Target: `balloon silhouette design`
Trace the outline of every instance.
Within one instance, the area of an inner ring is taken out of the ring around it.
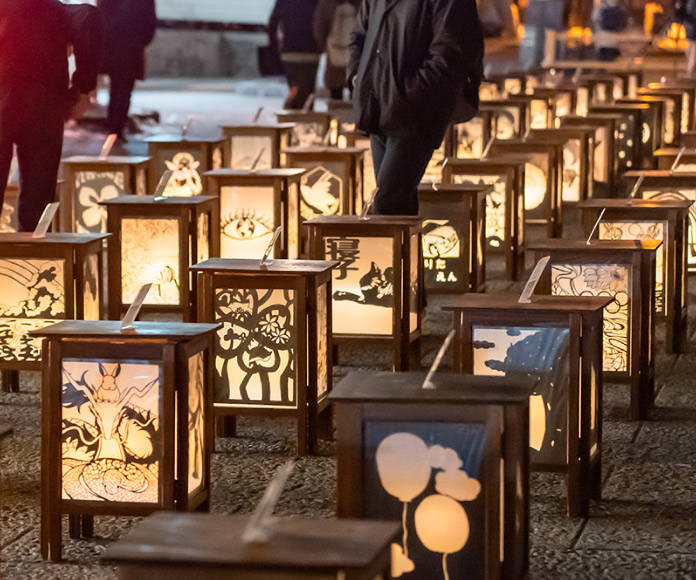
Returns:
[[[459,552],[466,544],[469,538],[470,530],[469,522],[466,512],[460,503],[449,497],[437,494],[426,497],[419,505],[415,512],[415,525],[418,536],[425,547],[430,551],[443,554],[442,562],[444,579],[449,580],[446,558],[448,554]]]

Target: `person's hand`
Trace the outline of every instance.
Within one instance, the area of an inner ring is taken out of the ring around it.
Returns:
[[[90,98],[89,94],[79,94],[79,95],[70,108],[68,115],[69,118],[74,119],[80,119],[86,112],[90,105]]]

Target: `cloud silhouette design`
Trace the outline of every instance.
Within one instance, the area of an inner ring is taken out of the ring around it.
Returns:
[[[428,450],[428,458],[430,465],[433,469],[441,469],[446,471],[451,470],[458,470],[463,464],[456,451],[455,450],[438,445],[433,445]]]
[[[465,471],[461,470],[448,470],[437,474],[435,480],[435,487],[438,493],[448,496],[459,501],[471,501],[477,498],[481,491],[481,485],[479,481],[469,477]]]
[[[520,336],[522,331],[518,328],[514,327],[510,327],[507,331],[507,335],[510,336]]]
[[[405,555],[400,545],[396,543],[391,543],[392,569],[392,578],[398,578],[404,574],[412,572],[415,568],[415,565],[413,561]]]
[[[491,349],[496,347],[495,343],[489,341],[481,340],[476,340],[474,341],[473,342],[473,348],[476,349]]]

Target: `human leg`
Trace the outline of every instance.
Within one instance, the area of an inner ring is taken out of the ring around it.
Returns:
[[[13,152],[13,144],[11,140],[0,135],[0,213],[1,215],[4,199],[4,195],[9,177],[10,170]]]
[[[107,117],[106,126],[109,133],[114,133],[120,138],[124,138],[124,131],[128,118],[132,92],[135,84],[135,77],[113,73],[110,77],[110,94]]]

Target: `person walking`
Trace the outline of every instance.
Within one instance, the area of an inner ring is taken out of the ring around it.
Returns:
[[[360,0],[319,0],[314,19],[314,36],[317,44],[321,51],[326,53],[326,66],[324,76],[324,84],[329,91],[332,99],[342,100],[344,88],[346,87],[346,70],[350,56],[350,42],[357,15]]]
[[[269,46],[280,55],[289,90],[289,94],[284,105],[285,109],[301,109],[308,98],[315,90],[317,72],[321,54],[313,35],[313,22],[318,0],[277,0],[270,17],[268,26]]]
[[[598,60],[603,61],[615,61],[620,55],[619,43],[621,38],[621,34],[628,28],[628,15],[626,10],[620,0],[596,0],[591,15],[594,28],[594,43],[596,47]]]
[[[687,63],[686,70],[687,76],[692,77],[696,76],[696,0],[678,0],[675,5],[674,10],[674,15],[675,21],[683,25],[685,29],[687,44],[685,54]]]
[[[125,132],[132,95],[136,80],[145,78],[145,49],[152,41],[155,35],[157,20],[155,8],[155,0],[97,0],[97,6],[102,12],[105,24],[105,45],[103,71],[110,79],[110,93],[106,124],[106,128],[109,133],[115,133],[119,139],[126,142]]]
[[[89,93],[96,88],[103,30],[101,16],[95,7],[86,5],[66,6],[57,0],[0,0],[0,209],[2,205],[15,147],[19,169],[18,229],[33,232],[46,205],[54,201],[63,142],[64,123],[67,117],[79,118],[89,104]],[[70,80],[68,58],[70,46],[75,56],[76,69]]]
[[[350,58],[347,70],[349,82],[354,88],[353,98],[358,129],[369,133],[378,189],[372,211],[377,214],[418,215],[417,188],[434,150],[441,144],[448,126],[452,123],[464,122],[475,116],[478,105],[478,89],[483,73],[483,40],[475,0],[364,0],[360,7],[350,46]]]

